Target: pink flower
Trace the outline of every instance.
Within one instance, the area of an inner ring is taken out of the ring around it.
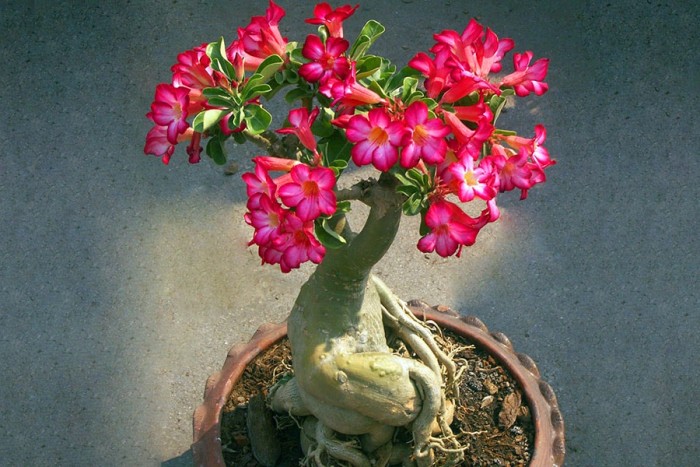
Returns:
[[[321,262],[325,254],[325,248],[316,238],[313,232],[314,228],[313,221],[304,222],[293,213],[290,213],[283,218],[283,229],[286,235],[273,242],[274,248],[282,253],[279,259],[280,269],[285,273],[297,268],[304,262],[311,261],[317,265]],[[267,252],[268,257],[275,252]]]
[[[447,51],[461,61],[466,62],[471,51],[468,47],[483,35],[483,26],[472,18],[460,36],[455,30],[446,30],[433,36],[436,41],[436,45],[431,50],[434,54],[443,51]]]
[[[312,61],[302,65],[299,70],[299,74],[308,82],[318,82],[325,83],[330,77],[335,77],[341,80],[345,79],[348,75],[350,70],[350,66],[347,58],[340,56],[349,48],[349,43],[345,39],[334,37],[329,37],[324,45],[319,37],[314,35],[308,35],[302,50],[302,55]]]
[[[487,28],[485,32],[483,27],[473,18],[460,36],[454,31],[448,30],[434,36],[438,44],[431,49],[435,53],[442,50],[448,50],[454,59],[453,68],[453,77],[456,79],[472,74],[485,79],[489,73],[498,73],[502,67],[500,62],[506,53],[514,47],[513,39],[504,39],[500,40],[494,32]]]
[[[556,164],[556,161],[552,160],[547,149],[543,145],[546,139],[546,129],[543,125],[539,124],[534,127],[535,136],[532,140],[530,155],[531,157],[539,167],[543,169]]]
[[[255,164],[261,166],[267,171],[280,171],[289,172],[296,165],[300,164],[300,162],[293,159],[282,158],[278,157],[268,156],[257,156],[252,159]]]
[[[399,122],[392,122],[388,113],[382,108],[376,108],[369,111],[368,115],[354,115],[348,123],[346,131],[347,139],[351,142],[356,143],[351,150],[352,160],[359,166],[366,165],[372,163],[378,170],[386,172],[398,161],[398,148],[401,143],[405,131],[403,125]]]
[[[428,55],[423,52],[419,52],[414,58],[409,61],[408,66],[421,72],[426,77],[424,85],[427,92],[427,96],[431,98],[436,99],[441,92],[452,84],[450,76],[450,68],[446,67],[445,63],[449,57],[449,53],[445,51],[436,54],[435,58],[431,59]]]
[[[544,169],[557,163],[551,159],[548,151],[543,145],[546,139],[546,129],[543,125],[539,124],[535,126],[535,136],[530,139],[514,135],[501,137],[508,145],[517,150],[524,147],[535,163],[542,169]]]
[[[352,109],[355,107],[365,105],[373,105],[381,103],[386,103],[387,101],[376,93],[358,83],[356,79],[356,75],[355,62],[351,62],[350,71],[347,76],[343,80],[333,77],[330,78],[320,86],[319,91],[324,95],[328,97],[332,97],[334,100],[332,105],[340,104],[343,109]]]
[[[151,154],[162,158],[162,162],[167,165],[175,149],[175,145],[170,143],[167,136],[167,127],[156,125],[148,132],[144,149],[145,154]],[[191,128],[187,128],[185,132],[178,135],[176,143],[190,141],[187,151],[191,165],[200,161],[201,148],[199,145],[201,138],[201,133],[194,132]]]
[[[295,134],[300,141],[306,148],[315,153],[317,149],[317,141],[312,133],[311,128],[319,112],[319,108],[315,108],[309,113],[305,106],[301,108],[293,109],[288,113],[288,119],[292,127],[278,129],[276,133],[287,134]]]
[[[201,159],[201,154],[202,148],[200,144],[202,133],[192,131],[192,135],[190,143],[186,149],[186,151],[189,157],[187,161],[191,164],[199,163]]]
[[[526,96],[533,92],[538,96],[544,94],[548,89],[548,84],[543,81],[547,73],[549,60],[545,58],[538,59],[532,66],[528,66],[533,56],[533,52],[527,51],[523,54],[514,54],[513,60],[516,71],[504,77],[500,84],[502,86],[510,86],[514,87],[516,94],[522,97]]]
[[[460,161],[450,166],[450,170],[454,178],[452,180],[457,184],[457,194],[461,202],[468,202],[477,197],[487,201],[494,198],[497,194],[496,175],[489,164],[484,164],[484,167],[478,166],[475,167],[475,159],[467,153]]]
[[[473,219],[462,211],[457,205],[445,200],[439,200],[430,205],[425,217],[425,222],[430,230],[428,234],[420,239],[418,243],[418,250],[427,253],[435,251],[441,256],[446,257],[455,254],[460,255],[462,247],[474,244],[479,231],[487,221],[482,217],[478,219]]]
[[[151,110],[147,115],[155,124],[166,127],[167,140],[172,144],[176,144],[178,139],[178,135],[184,133],[189,127],[187,120],[189,105],[188,89],[182,88],[177,88],[170,84],[164,83],[157,85],[154,102],[151,105]]]
[[[245,221],[255,229],[255,233],[251,242],[263,247],[273,242],[282,235],[281,229],[281,225],[284,214],[282,207],[273,199],[266,194],[261,193],[261,195],[258,199],[257,207],[246,213],[244,217]]]
[[[319,264],[325,254],[325,247],[315,238],[313,221],[302,221],[294,212],[284,209],[276,201],[264,195],[260,199],[260,205],[245,215],[245,221],[256,229],[250,244],[258,244],[258,253],[262,260],[263,264],[279,264],[282,271],[286,273],[298,267],[307,260]]]
[[[206,53],[206,46],[200,46],[193,49],[179,54],[177,58],[178,63],[171,67],[173,74],[173,85],[178,88],[185,88],[189,91],[190,107],[189,113],[194,114],[201,110],[206,102],[206,98],[202,94],[203,89],[216,86],[216,83],[213,77],[213,71],[210,67],[210,60]]]
[[[422,101],[416,101],[407,108],[404,115],[405,128],[409,131],[405,135],[402,143],[404,147],[401,153],[401,165],[405,168],[413,168],[421,158],[428,164],[439,164],[444,160],[447,149],[445,138],[451,131],[439,118],[428,119],[428,106]]]
[[[144,149],[145,154],[151,154],[157,157],[161,157],[164,164],[169,164],[170,158],[174,152],[175,146],[167,140],[167,127],[156,125],[149,131],[146,137],[146,143]]]
[[[440,184],[446,185],[448,186],[452,184],[454,176],[449,169],[451,166],[459,161],[457,154],[463,152],[462,146],[454,138],[446,139],[447,147],[445,157],[442,163],[438,164],[436,172],[436,177]]]
[[[353,14],[359,5],[352,7],[349,5],[344,5],[333,10],[329,4],[325,2],[323,2],[316,5],[314,9],[314,17],[306,19],[305,22],[310,24],[325,25],[331,37],[343,37],[343,29],[342,22]]]
[[[245,173],[241,176],[247,187],[248,200],[247,205],[248,209],[252,211],[260,208],[260,205],[262,197],[267,197],[270,199],[275,199],[276,190],[276,186],[269,174],[267,169],[261,164],[256,161],[255,169],[255,173]]]
[[[484,118],[486,122],[491,122],[494,116],[489,106],[484,103],[483,95],[480,95],[477,103],[469,106],[453,106],[452,110],[459,120],[472,122],[476,123],[480,121]]]
[[[528,152],[523,147],[516,155],[506,156],[504,151],[499,151],[499,145],[494,145],[492,149],[500,153],[490,156],[498,172],[499,187],[499,191],[503,192],[512,190],[517,187],[522,190],[520,199],[524,199],[527,195],[527,190],[531,188],[534,184],[531,180],[532,173],[530,164],[528,164]]]
[[[490,120],[487,116],[482,116],[477,123],[477,128],[473,130],[468,127],[453,113],[446,111],[442,113],[447,124],[451,129],[457,141],[464,147],[475,157],[479,154],[483,145],[491,136],[495,129]]]
[[[287,235],[288,234],[284,234],[267,244],[258,246],[258,254],[262,260],[262,264],[280,264],[284,251],[280,249],[275,244],[286,241]],[[290,268],[288,270],[282,272],[289,272]]]
[[[482,78],[472,75],[468,75],[463,77],[458,81],[452,84],[449,89],[445,92],[440,101],[447,103],[453,103],[467,96],[475,91],[488,90],[496,94],[500,94],[500,89]]]
[[[244,28],[238,28],[239,39],[235,47],[226,52],[231,56],[237,51],[244,57],[245,70],[255,70],[263,60],[272,55],[278,55],[283,58],[286,57],[286,50],[287,40],[281,36],[278,26],[280,21],[285,16],[285,11],[271,0],[265,16],[258,16],[251,18],[250,24]]]
[[[303,221],[311,221],[322,215],[332,216],[336,209],[336,197],[333,189],[335,185],[335,175],[331,169],[322,167],[312,168],[304,164],[298,164],[290,172],[292,182],[282,185],[277,192],[285,205],[295,209],[296,215]]]

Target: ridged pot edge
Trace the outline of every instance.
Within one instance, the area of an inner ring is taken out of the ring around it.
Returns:
[[[421,319],[433,321],[442,327],[456,333],[485,350],[504,366],[520,385],[528,403],[535,428],[535,440],[530,467],[562,466],[565,455],[565,430],[563,418],[554,391],[540,376],[537,366],[529,356],[516,352],[510,340],[502,333],[491,333],[481,320],[473,316],[461,316],[453,310],[444,306],[431,307],[423,302],[413,301],[408,304],[414,314]],[[205,467],[224,466],[221,439],[221,420],[222,412],[235,384],[244,372],[246,366],[261,352],[287,335],[287,323],[283,322],[277,324],[265,323],[257,330],[248,343],[234,345],[229,351],[221,370],[213,374],[207,379],[203,401],[195,410],[193,416],[193,440],[192,449],[195,465]]]

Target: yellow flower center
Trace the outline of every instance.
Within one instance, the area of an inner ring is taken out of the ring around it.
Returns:
[[[417,145],[421,146],[425,144],[429,138],[428,132],[423,125],[417,125],[413,131],[413,140]]]
[[[478,180],[473,171],[466,171],[464,175],[464,179],[465,183],[469,186],[475,186],[479,184]]]
[[[307,180],[307,181],[302,182],[301,187],[301,189],[304,195],[308,197],[317,196],[320,190],[316,182]]]
[[[516,172],[517,168],[515,164],[511,162],[507,162],[504,166],[502,170],[503,173],[508,176],[511,176]]]
[[[388,141],[389,137],[388,133],[384,129],[380,127],[373,127],[368,136],[368,140],[372,143],[379,146],[384,145]]]

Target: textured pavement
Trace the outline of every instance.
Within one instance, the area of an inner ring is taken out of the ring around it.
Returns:
[[[264,12],[265,2],[220,1],[32,2],[7,0],[0,3],[0,457],[1,466],[177,466],[190,464],[191,413],[201,399],[205,378],[220,367],[230,345],[247,340],[261,322],[283,320],[309,268],[284,276],[271,267],[260,268],[255,252],[245,247],[251,233],[242,221],[244,192],[239,176],[227,177],[211,163],[188,166],[182,150],[167,167],[141,151],[149,123],[145,118],[156,84],[169,79],[169,69],[179,52],[223,35],[230,39],[251,15]],[[680,1],[469,1],[367,1],[345,27],[350,39],[369,17],[388,27],[373,49],[402,66],[416,51],[430,48],[433,34],[447,28],[460,30],[475,16],[501,36],[514,38],[517,50],[551,58],[547,95],[528,99],[502,121],[527,134],[537,122],[547,125],[549,151],[558,161],[545,184],[532,190],[526,203],[514,196],[502,196],[503,219],[486,229],[460,260],[423,256],[415,247],[418,235],[415,219],[408,219],[397,242],[377,271],[403,298],[445,304],[481,318],[493,330],[505,332],[519,350],[533,357],[558,396],[567,426],[567,466],[697,466],[700,425],[699,383],[700,317],[698,221],[699,126],[698,5]],[[279,0],[288,11],[281,30],[292,39],[302,39],[315,28],[301,24],[312,7]],[[237,148],[241,170],[249,170],[253,149]]]

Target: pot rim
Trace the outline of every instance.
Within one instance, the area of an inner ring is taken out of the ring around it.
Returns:
[[[565,430],[563,418],[554,392],[550,385],[541,379],[540,373],[534,361],[527,355],[516,352],[510,340],[502,333],[491,333],[481,320],[473,316],[462,316],[446,306],[431,307],[420,301],[413,301],[408,304],[412,312],[420,319],[431,321],[462,336],[493,355],[510,373],[518,382],[529,405],[535,430],[535,439],[530,467],[562,466],[565,455]],[[287,321],[280,323],[266,323],[259,327],[248,343],[234,345],[229,351],[221,370],[213,374],[207,379],[203,401],[195,410],[193,416],[193,438],[192,451],[196,466],[224,466],[221,441],[221,418],[223,409],[234,386],[247,366],[258,354],[286,336]]]

